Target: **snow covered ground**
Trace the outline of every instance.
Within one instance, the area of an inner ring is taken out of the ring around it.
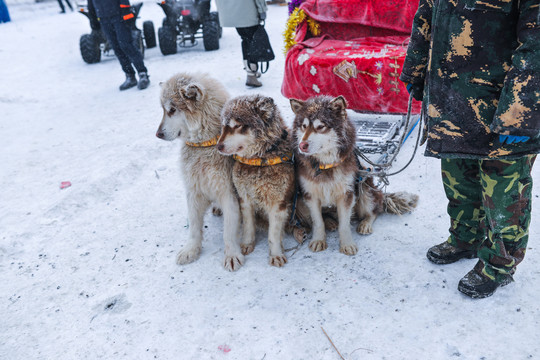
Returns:
[[[499,290],[493,297],[474,301],[457,292],[457,281],[476,264],[474,259],[445,266],[432,265],[424,256],[427,248],[446,239],[448,225],[438,161],[419,156],[405,172],[391,179],[389,191],[407,190],[421,195],[417,211],[400,217],[383,215],[376,221],[372,236],[355,236],[360,252],[352,258],[339,253],[337,234],[330,234],[328,251],[314,254],[306,246],[288,252],[289,262],[283,269],[272,268],[267,262],[268,250],[265,235],[259,233],[257,246],[239,272],[229,273],[223,267],[222,219],[207,215],[203,252],[197,262],[184,266],[175,265],[175,255],[187,240],[187,212],[178,164],[179,142],[163,142],[154,136],[161,117],[158,83],[179,71],[205,71],[220,79],[234,96],[257,91],[275,98],[288,122],[293,118],[287,100],[279,94],[283,71],[282,34],[287,14],[287,7],[269,6],[267,26],[277,56],[258,91],[245,89],[239,42],[235,29],[225,28],[219,51],[205,52],[201,46],[164,57],[157,47],[146,52],[146,62],[152,82],[148,90],[117,91],[124,77],[115,58],[91,66],[82,62],[78,47],[79,35],[89,32],[88,20],[76,13],[60,14],[57,2],[7,1],[13,22],[0,25],[0,359],[340,359],[322,329],[323,327],[345,359],[533,359],[540,357],[540,279],[538,184],[534,188],[535,200],[528,253],[515,276],[516,282]],[[142,20],[153,20],[157,29],[164,14],[154,1],[146,1],[141,11]],[[414,141],[409,140],[400,161],[407,159]],[[286,237],[285,248],[295,247],[294,239]],[[60,190],[61,181],[71,181],[72,187]]]

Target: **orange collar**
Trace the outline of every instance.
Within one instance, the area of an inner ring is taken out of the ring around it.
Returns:
[[[339,166],[345,160],[341,159],[339,162],[330,164],[319,164],[319,169],[321,170],[325,170]]]
[[[282,163],[292,163],[292,153],[288,153],[281,156],[277,156],[272,158],[251,158],[249,159],[241,157],[237,155],[233,155],[233,158],[237,161],[243,164],[254,166],[271,166],[276,165]]]
[[[193,147],[206,147],[215,146],[217,143],[220,137],[220,135],[218,135],[218,136],[210,140],[199,143],[186,142],[185,141],[186,145]]]

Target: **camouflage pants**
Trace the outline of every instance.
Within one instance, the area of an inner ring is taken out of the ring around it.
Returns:
[[[447,210],[451,220],[449,243],[461,249],[474,249],[484,264],[483,273],[492,279],[501,281],[501,274],[514,274],[517,265],[524,259],[528,238],[528,231],[530,222],[532,182],[531,171],[536,155],[529,155],[516,160],[442,159],[441,165],[444,188],[449,201]]]

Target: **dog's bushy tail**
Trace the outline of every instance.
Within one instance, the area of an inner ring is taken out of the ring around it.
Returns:
[[[388,193],[384,194],[384,206],[385,212],[392,214],[399,215],[412,211],[417,205],[419,197],[418,195],[405,192],[398,192],[394,193]]]

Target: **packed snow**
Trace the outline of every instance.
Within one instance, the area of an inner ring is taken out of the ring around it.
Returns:
[[[239,271],[231,273],[223,268],[222,218],[207,214],[202,255],[196,262],[181,267],[175,263],[176,255],[188,239],[186,200],[178,162],[180,141],[166,142],[154,137],[163,113],[159,102],[160,83],[179,71],[204,71],[221,80],[233,96],[258,92],[274,98],[288,123],[294,118],[287,99],[280,94],[284,63],[282,34],[287,16],[287,6],[269,5],[267,26],[276,55],[260,89],[246,89],[239,39],[235,29],[225,27],[218,51],[205,52],[202,44],[166,57],[155,47],[144,54],[152,85],[146,90],[117,90],[125,78],[114,56],[91,66],[82,61],[79,51],[79,36],[90,31],[87,19],[74,11],[60,14],[57,2],[7,1],[13,22],[0,24],[0,187],[0,359],[295,359],[341,359],[367,359],[537,359],[540,355],[540,277],[538,184],[535,188],[528,254],[515,275],[515,282],[483,300],[471,300],[457,291],[458,280],[474,266],[476,259],[443,266],[432,265],[424,256],[428,247],[446,240],[449,225],[438,160],[418,155],[406,171],[390,179],[387,191],[409,191],[421,195],[418,209],[404,216],[382,215],[376,220],[372,236],[353,235],[360,249],[355,257],[339,254],[337,233],[329,233],[329,249],[313,254],[305,244],[297,248],[292,236],[284,238],[289,262],[282,269],[268,266],[268,246],[264,232],[259,232],[257,246]],[[145,1],[138,24],[151,19],[158,30],[164,13],[154,1]],[[416,137],[412,137],[399,157],[396,169],[408,160]]]

